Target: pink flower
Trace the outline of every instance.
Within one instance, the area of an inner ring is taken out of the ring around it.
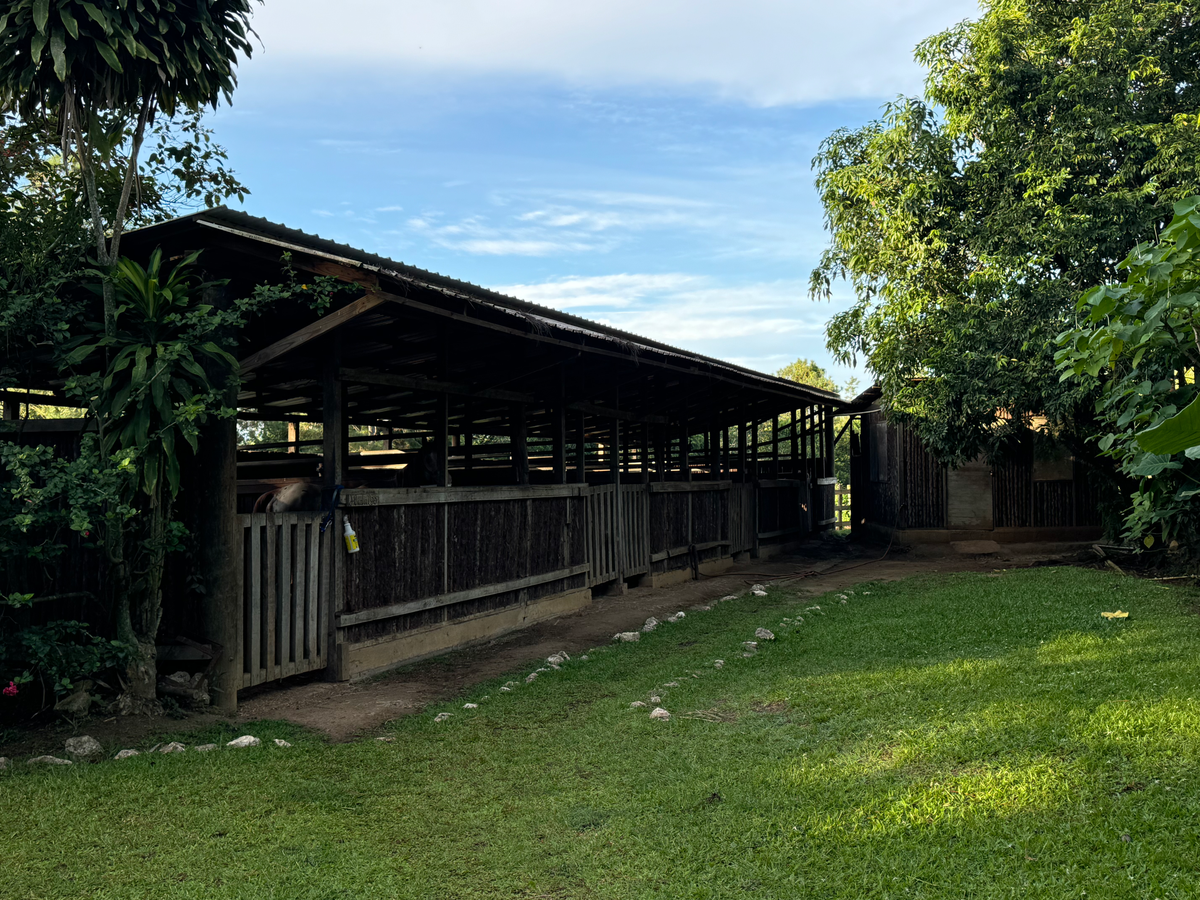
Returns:
[[[14,682],[10,681],[9,685],[3,689],[1,693],[5,696],[16,696],[18,693],[18,689]]]

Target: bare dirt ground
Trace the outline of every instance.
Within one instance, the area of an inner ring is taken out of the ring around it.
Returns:
[[[819,594],[873,580],[895,580],[920,574],[960,571],[983,571],[1076,561],[1079,548],[1066,545],[1006,545],[995,555],[962,554],[945,545],[893,548],[881,558],[885,547],[834,539],[808,541],[794,554],[737,565],[724,574],[663,588],[635,587],[623,595],[598,596],[585,610],[407,667],[389,675],[358,683],[329,683],[316,678],[290,679],[243,695],[233,720],[214,713],[192,714],[183,719],[95,718],[73,722],[64,720],[4,734],[0,754],[15,757],[60,751],[67,736],[89,734],[107,745],[136,746],[157,733],[198,729],[219,722],[246,723],[261,719],[284,720],[324,733],[333,741],[345,741],[378,731],[387,721],[422,710],[429,703],[459,695],[472,685],[514,671],[563,649],[572,655],[611,641],[614,633],[638,629],[650,615],[657,618],[745,590],[749,584],[785,581],[793,591]]]

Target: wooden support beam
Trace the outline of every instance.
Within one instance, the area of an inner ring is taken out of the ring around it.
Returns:
[[[438,470],[437,483],[439,487],[446,487],[449,483],[449,471],[448,467],[449,449],[449,397],[442,393],[437,399],[433,425],[433,444],[438,454]]]
[[[514,404],[511,408],[511,457],[515,478],[515,483],[519,485],[529,485],[529,463],[527,439],[525,407],[520,404]]]
[[[567,411],[561,400],[554,410],[552,441],[553,469],[554,483],[561,484],[567,483],[566,447],[567,443]]]
[[[341,344],[336,334],[329,340],[322,381],[323,465],[323,481],[328,496],[335,485],[344,483],[346,459],[348,450],[348,430],[345,412],[344,384],[338,376]]]
[[[690,438],[688,426],[686,422],[681,426],[680,435],[680,458],[681,476],[684,481],[691,481],[692,477],[690,455]]]
[[[311,341],[326,335],[355,318],[386,302],[386,298],[378,294],[368,294],[340,309],[330,313],[318,320],[240,361],[240,371],[243,376],[257,368]]]
[[[575,479],[577,483],[583,484],[587,482],[586,471],[586,415],[582,412],[578,412],[576,422],[575,445]]]
[[[622,582],[628,562],[625,558],[624,525],[623,518],[621,475],[621,420],[612,418],[610,428],[611,470],[614,488],[614,522],[616,553],[616,564],[618,580]]]

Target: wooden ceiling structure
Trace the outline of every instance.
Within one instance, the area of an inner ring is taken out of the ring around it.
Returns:
[[[440,426],[448,434],[509,434],[513,407],[523,408],[529,437],[549,436],[564,413],[590,435],[607,435],[613,421],[659,426],[674,434],[700,434],[812,407],[832,408],[841,402],[834,394],[693,353],[384,258],[233,210],[216,208],[127,233],[122,247],[127,256],[144,259],[158,246],[169,259],[201,250],[200,265],[210,279],[227,279],[230,295],[246,296],[259,285],[284,282],[284,258],[300,279],[326,275],[356,288],[323,316],[296,300],[283,301],[253,318],[239,337],[237,355],[243,366],[239,418],[322,422],[328,380],[335,378],[342,385],[346,422],[437,434]]]

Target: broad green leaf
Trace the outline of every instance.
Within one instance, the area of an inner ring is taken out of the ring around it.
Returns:
[[[1148,453],[1167,454],[1177,453],[1200,444],[1200,396],[1174,416],[1153,427],[1137,433],[1136,440],[1139,446]]]
[[[38,33],[42,34],[46,33],[47,26],[49,18],[50,4],[49,0],[34,0],[33,5],[33,22]]]

